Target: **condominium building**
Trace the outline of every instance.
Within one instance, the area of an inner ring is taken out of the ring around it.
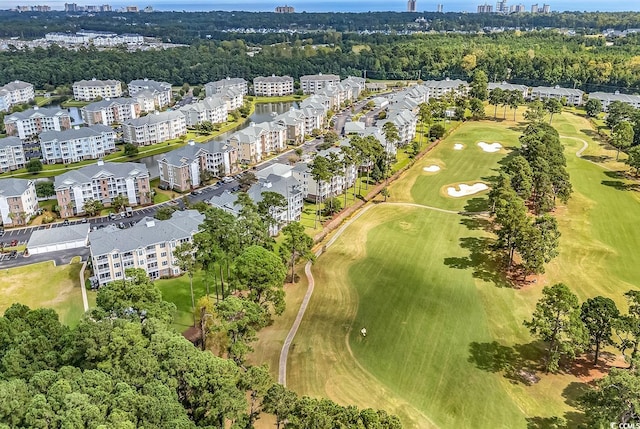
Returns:
[[[172,102],[171,84],[166,82],[162,82],[146,79],[134,80],[129,83],[128,86],[129,95],[137,100],[141,107],[141,110],[148,112],[168,106]]]
[[[81,101],[92,101],[99,97],[102,98],[110,98],[122,96],[122,91],[121,82],[117,80],[98,80],[94,78],[90,80],[83,80],[73,83],[73,89],[74,99]]]
[[[243,105],[243,93],[241,89],[235,88],[226,88],[216,95],[219,97],[226,103],[227,109],[228,111],[232,111],[241,108]]]
[[[296,144],[302,143],[306,134],[305,117],[304,113],[300,110],[294,109],[293,108],[288,111],[277,116],[273,121],[281,125],[286,128],[286,136],[287,140]]]
[[[94,126],[73,129],[62,131],[46,131],[41,133],[39,137],[43,161],[50,164],[55,163],[70,163],[85,160],[102,158],[108,154],[116,151],[115,142],[116,133],[111,127],[104,125],[92,125]]]
[[[337,85],[340,81],[340,77],[336,75],[331,74],[325,75],[321,73],[317,75],[307,75],[300,77],[301,88],[304,94],[314,94],[324,88],[331,86]]]
[[[248,84],[246,80],[241,78],[234,78],[226,77],[228,78],[213,82],[205,83],[205,92],[207,97],[222,93],[226,89],[235,89],[240,91],[244,95],[248,95]]]
[[[158,160],[160,179],[161,184],[181,192],[196,188],[202,184],[201,175],[203,171],[208,171],[217,176],[229,175],[237,171],[237,161],[238,153],[236,148],[225,142],[211,141],[204,144],[198,144],[191,142],[183,147],[162,155],[162,158]]]
[[[89,200],[101,202],[104,206],[109,207],[115,197],[120,196],[125,197],[129,206],[145,205],[152,203],[149,179],[149,173],[145,165],[141,163],[106,163],[99,161],[95,164],[91,165],[56,176],[54,184],[61,218],[65,218],[85,213],[84,205]]]
[[[92,103],[80,109],[81,115],[84,122],[89,125],[101,124],[104,125],[120,124],[128,120],[140,117],[141,108],[139,103],[135,99],[129,98],[116,98],[114,99],[104,100]]]
[[[17,80],[0,87],[0,111],[8,111],[11,106],[18,104],[28,103],[35,98],[34,86],[29,83]]]
[[[0,139],[0,172],[5,172],[25,167],[26,160],[22,141],[16,137],[8,137]]]
[[[398,131],[399,139],[397,142],[389,142],[394,143],[399,146],[405,146],[411,143],[414,139],[416,135],[417,120],[417,116],[409,110],[405,109],[389,109],[389,111],[386,119],[381,121],[377,124],[381,129],[385,122],[392,122],[396,127]]]
[[[5,128],[7,135],[13,136],[17,135],[20,139],[24,140],[40,134],[41,132],[51,130],[59,131],[66,130],[71,128],[71,119],[68,110],[53,108],[36,108],[38,107],[21,112],[18,112],[5,116],[4,120]]]
[[[552,98],[560,100],[565,99],[568,105],[579,106],[583,104],[583,98],[584,92],[578,89],[566,88],[561,88],[560,86],[550,87],[546,87],[541,86],[531,88],[531,99],[544,101]]]
[[[430,80],[423,83],[423,85],[430,91],[430,97],[439,98],[449,93],[453,93],[457,96],[466,96],[469,89],[469,85],[467,81],[446,78],[445,80],[435,81]]]
[[[253,81],[253,91],[256,96],[283,96],[293,94],[294,90],[294,81],[292,77],[288,76],[277,76],[273,75],[269,77],[256,77]]]
[[[24,225],[38,212],[38,204],[34,181],[25,179],[8,178],[6,179],[0,179],[0,214],[3,226],[15,226]]]
[[[89,233],[90,248],[94,272],[101,286],[112,281],[125,279],[125,269],[135,268],[143,269],[152,280],[164,277],[181,275],[181,272],[174,254],[176,247],[191,241],[204,220],[204,216],[195,210],[176,211],[169,220],[159,220],[152,218],[144,218],[130,228],[123,230],[112,227],[97,230]]]
[[[640,108],[640,96],[638,95],[621,94],[618,90],[614,93],[596,92],[589,94],[589,99],[593,99],[598,100],[601,102],[603,110],[607,111],[609,106],[612,102],[617,101],[627,104],[637,109]]]
[[[205,121],[208,121],[214,124],[227,122],[228,116],[227,104],[220,96],[214,96],[212,97],[207,97],[201,101],[183,106],[179,110],[185,117],[186,124],[189,128],[195,126]]]
[[[277,6],[275,9],[275,13],[281,13],[279,14],[285,13],[289,14],[290,13],[295,13],[295,9],[294,7],[285,5],[286,6]]]
[[[355,183],[357,176],[357,167],[354,165],[347,166],[342,173],[333,175],[329,181],[316,181],[313,177],[308,163],[304,162],[299,162],[293,167],[292,174],[301,184],[304,198],[310,201],[316,201],[316,196],[320,202],[329,197],[339,195]],[[339,148],[332,147],[325,151],[318,152],[318,156],[326,156],[330,153],[335,153],[341,160],[342,154]]]
[[[249,196],[256,204],[263,200],[265,192],[273,192],[282,195],[288,204],[283,208],[270,208],[270,215],[276,223],[269,225],[270,235],[277,235],[282,227],[291,222],[300,220],[303,209],[304,202],[302,186],[298,180],[291,176],[285,177],[273,174],[258,179],[258,182],[252,185],[247,192]]]
[[[156,112],[143,117],[126,121],[122,124],[123,136],[124,141],[130,143],[142,146],[158,143],[177,138],[187,133],[185,117],[180,111],[168,111],[164,112]]]

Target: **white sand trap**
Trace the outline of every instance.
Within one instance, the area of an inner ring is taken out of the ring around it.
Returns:
[[[483,183],[476,183],[472,185],[461,184],[456,187],[448,187],[447,190],[448,195],[452,197],[462,197],[472,195],[484,191],[488,189],[487,185]]]
[[[424,167],[423,170],[427,172],[437,172],[441,170],[441,169],[439,166],[435,165],[429,165],[431,166]]]
[[[479,142],[478,144],[484,152],[492,153],[497,152],[502,148],[501,144],[496,142],[489,144],[488,144],[484,142]]]
[[[461,150],[465,147],[462,144],[458,143],[456,144],[455,144],[453,148],[455,149],[453,150]]]

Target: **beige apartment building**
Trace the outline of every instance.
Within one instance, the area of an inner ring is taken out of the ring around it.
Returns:
[[[294,93],[294,81],[292,77],[288,76],[277,76],[273,75],[269,77],[256,77],[253,81],[253,91],[256,96],[282,96],[289,95]]]
[[[106,284],[112,281],[124,279],[126,269],[133,268],[143,269],[152,280],[162,277],[176,276],[182,274],[174,255],[176,247],[193,240],[193,236],[198,232],[201,224],[204,220],[204,216],[195,210],[176,211],[170,220],[159,220],[152,218],[145,218],[130,228],[122,230],[112,227],[97,230],[89,233],[90,247],[94,273],[100,285]]]
[[[158,143],[177,138],[187,133],[185,117],[180,111],[168,111],[164,112],[156,112],[143,117],[126,121],[122,124],[123,138],[125,142],[132,143],[141,146]]]
[[[71,119],[68,111],[63,109],[51,108],[40,108],[36,107],[22,112],[17,112],[6,116],[4,119],[6,134],[10,136],[18,136],[22,141],[37,135],[44,131],[61,131],[71,129]]]
[[[39,207],[38,204],[34,181],[25,179],[8,178],[6,179],[0,179],[0,214],[3,226],[16,226],[25,225],[37,212]]]
[[[122,89],[121,82],[117,80],[98,80],[94,78],[90,80],[82,80],[74,83],[72,87],[73,89],[74,99],[81,101],[92,101],[99,97],[102,98],[108,98],[121,97],[123,93]]]
[[[135,119],[140,117],[141,107],[137,101],[131,98],[114,98],[116,99],[104,100],[95,102],[81,108],[80,110],[83,121],[88,125],[100,124],[109,126],[116,123],[120,124],[131,119]]]

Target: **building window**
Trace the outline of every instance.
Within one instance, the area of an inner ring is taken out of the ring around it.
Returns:
[[[162,266],[167,266],[168,265],[168,261],[163,261],[162,264]]]
[[[120,267],[120,263],[114,263],[114,268],[119,268]]]

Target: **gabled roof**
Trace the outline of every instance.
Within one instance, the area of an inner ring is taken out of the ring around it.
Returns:
[[[175,119],[184,118],[183,112],[177,111],[166,111],[164,112],[152,113],[140,118],[131,119],[124,122],[124,124],[136,127],[140,126],[149,125],[153,125],[167,121]]]
[[[25,179],[9,178],[4,179],[0,179],[0,197],[13,197],[22,195],[29,187],[32,182],[33,181]]]
[[[165,162],[169,165],[174,166],[180,166],[191,163],[192,161],[196,159],[198,152],[202,149],[201,145],[192,144],[188,144],[182,147],[164,154],[160,160]]]
[[[204,216],[195,210],[175,211],[169,220],[161,220],[150,218],[144,218],[130,228],[122,230],[110,231],[100,229],[89,233],[91,252],[94,256],[107,254],[114,251],[123,252],[133,251],[153,244],[187,238],[198,232],[200,224],[204,221]]]
[[[33,88],[33,85],[24,81],[16,80],[12,82],[10,82],[0,88],[9,91],[13,91],[25,89],[30,87]]]
[[[213,196],[208,202],[213,206],[222,209],[234,215],[234,216],[238,216],[242,207],[236,204],[237,199],[237,195],[233,194],[226,189],[221,195],[217,196]]]
[[[113,163],[109,162],[103,163],[98,163],[86,166],[79,169],[67,172],[55,177],[54,185],[56,189],[63,189],[82,184],[91,182],[95,179],[102,176],[107,176],[119,178],[138,177],[148,177],[149,173],[145,165],[141,163],[134,163],[130,162],[120,163]]]
[[[539,86],[531,88],[533,93],[538,92],[543,93],[556,94],[566,96],[568,95],[573,96],[580,96],[584,94],[584,92],[578,89],[566,88],[558,87],[560,86],[552,87]]]
[[[265,77],[260,76],[255,78],[254,79],[254,83],[258,82],[273,83],[280,83],[293,82],[293,78],[290,76],[279,76],[271,75],[273,76]]]
[[[47,142],[55,140],[60,141],[66,141],[102,135],[104,133],[110,133],[115,135],[115,132],[113,128],[101,124],[97,124],[92,126],[60,131],[50,130],[52,131],[45,131],[40,134],[39,138],[41,142]]]
[[[247,192],[251,199],[256,203],[262,201],[263,197],[262,193],[267,192],[275,192],[285,197],[293,195],[301,192],[300,187],[300,182],[292,177],[284,177],[272,174],[266,177],[260,178],[258,182],[251,186]]]
[[[281,163],[275,163],[263,169],[256,172],[256,177],[261,178],[266,178],[271,175],[275,175],[283,177],[287,177],[291,176],[291,174],[293,167],[289,165]]]
[[[12,114],[5,117],[5,123],[11,121],[22,120],[34,118],[39,117],[54,117],[56,116],[61,117],[65,116],[70,117],[69,112],[66,110],[55,108],[38,108],[36,109],[29,109],[22,112],[16,112]]]
[[[121,97],[117,98],[103,100],[91,103],[81,109],[90,112],[99,111],[105,108],[109,108],[113,106],[124,105],[128,105],[139,104],[136,100],[132,98]]]
[[[171,84],[167,82],[162,82],[153,80],[145,79],[140,79],[136,80],[133,80],[127,85],[135,87],[141,87],[154,90],[161,92],[164,92],[171,89]]]
[[[85,224],[81,224],[57,227],[55,228],[33,231],[27,245],[27,248],[31,248],[51,245],[55,245],[82,240],[86,242],[89,231],[89,223]]]
[[[73,86],[100,87],[102,87],[118,85],[120,82],[117,80],[109,79],[111,80],[104,80],[93,79],[89,80],[81,80],[74,83]]]
[[[329,81],[340,80],[340,78],[338,75],[330,74],[318,74],[316,75],[305,75],[300,77],[300,80],[308,80],[325,81]]]
[[[0,139],[0,149],[4,149],[9,147],[13,147],[17,146],[22,147],[22,141],[17,137],[8,137]]]

